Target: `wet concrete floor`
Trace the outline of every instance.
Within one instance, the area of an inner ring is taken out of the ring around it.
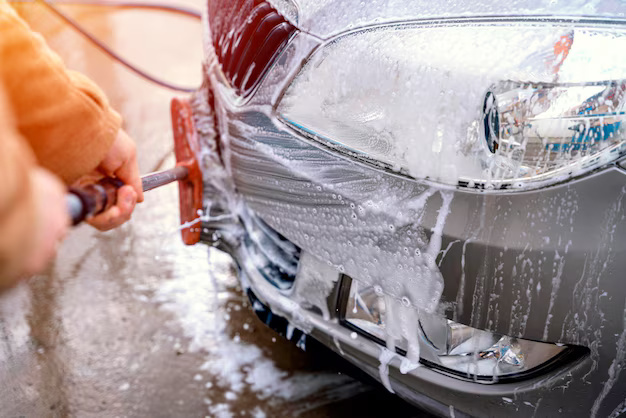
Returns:
[[[100,233],[84,225],[74,229],[62,246],[58,258],[47,274],[41,275],[0,297],[0,417],[102,417],[244,416],[263,417],[423,416],[419,412],[378,387],[368,386],[344,375],[322,355],[305,353],[264,326],[252,314],[239,288],[229,257],[203,246],[183,247],[177,231],[177,191],[175,185],[149,192],[130,223],[112,232]],[[173,165],[172,144],[168,107],[170,98],[177,94],[144,81],[115,63],[42,7],[32,4],[19,7],[34,29],[40,31],[71,68],[86,73],[102,86],[125,119],[125,129],[137,140],[141,171],[145,173]],[[193,86],[199,85],[202,55],[200,23],[188,18],[155,12],[66,5],[60,7],[127,58],[153,74],[170,81]],[[202,4],[189,0],[184,4],[199,9]]]

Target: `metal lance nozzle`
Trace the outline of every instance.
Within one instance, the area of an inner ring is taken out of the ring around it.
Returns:
[[[168,184],[172,182],[186,179],[189,175],[189,170],[186,168],[188,167],[180,166],[175,167],[175,168],[161,172],[153,173],[142,177],[142,185],[143,191],[148,191],[162,186]]]

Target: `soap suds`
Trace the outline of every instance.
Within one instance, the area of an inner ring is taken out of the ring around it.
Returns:
[[[362,390],[362,386],[353,386],[351,378],[330,373],[287,372],[279,369],[258,347],[229,336],[228,323],[223,317],[224,303],[229,288],[236,285],[236,278],[232,274],[230,256],[215,250],[209,250],[211,269],[204,274],[176,275],[175,279],[162,282],[157,290],[153,299],[165,310],[172,313],[180,325],[185,336],[189,339],[188,346],[189,351],[204,353],[206,359],[200,370],[193,378],[200,377],[211,380],[228,394],[225,398],[226,402],[236,402],[243,390],[250,390],[255,393],[258,399],[270,402],[274,399],[280,399],[293,404],[320,392],[332,393],[345,386],[351,389],[342,392],[342,396],[350,397]],[[209,411],[215,416],[233,416],[229,403],[223,402],[210,406]],[[257,414],[262,417],[262,412],[259,408]],[[215,276],[212,281],[209,275]]]
[[[379,358],[379,373],[381,382],[387,390],[391,393],[395,393],[392,388],[389,378],[389,364],[392,359],[397,355],[392,351],[384,347],[380,347],[381,351]]]

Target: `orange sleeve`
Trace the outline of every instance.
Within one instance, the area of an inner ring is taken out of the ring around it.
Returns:
[[[46,44],[41,36],[33,32],[5,0],[0,0],[0,78],[5,85],[7,97],[14,114],[19,132],[29,143],[40,165],[55,173],[68,184],[96,168],[114,141],[121,124],[121,118],[109,105],[104,93],[84,76],[66,69],[61,60]]]
[[[29,147],[13,128],[14,124],[8,109],[0,84],[0,176],[2,180],[0,191],[0,289],[13,285],[18,277],[20,266],[24,265],[28,250],[33,244],[36,233],[35,199],[31,182],[31,171],[34,165],[34,157]]]

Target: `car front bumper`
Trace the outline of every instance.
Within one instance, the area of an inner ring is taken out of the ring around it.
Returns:
[[[231,186],[209,188],[209,200],[219,200],[235,212],[234,226],[205,222],[203,239],[229,251],[239,263],[243,282],[270,311],[322,342],[380,381],[381,345],[345,326],[338,311],[344,274],[368,285],[379,279],[386,293],[396,298],[407,295],[413,304],[475,328],[524,339],[587,347],[590,355],[518,382],[486,384],[457,378],[423,366],[402,375],[398,356],[390,361],[389,373],[392,389],[408,400],[439,414],[450,414],[451,407],[469,415],[552,416],[557,414],[611,416],[624,410],[626,378],[621,372],[626,363],[626,288],[623,283],[626,266],[626,226],[625,217],[626,172],[618,163],[554,186],[522,192],[483,192],[440,188],[345,157],[283,125],[275,114],[272,81],[284,76],[290,60],[302,57],[287,50],[250,103],[234,105],[225,94],[218,76],[212,77],[222,161]],[[259,219],[302,250],[293,287],[280,289],[262,273],[272,255],[260,262],[257,254],[263,247],[252,220]],[[437,240],[434,257],[439,275],[425,274],[415,280],[415,255],[423,244]]]

